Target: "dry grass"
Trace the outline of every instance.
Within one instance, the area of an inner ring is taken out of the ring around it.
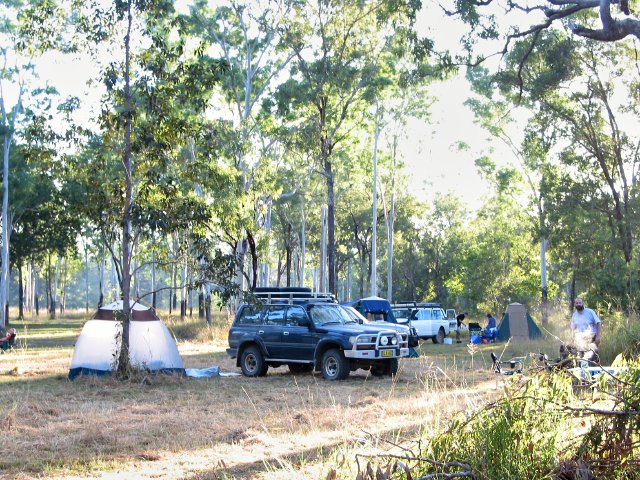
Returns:
[[[83,322],[77,318],[66,321],[30,321],[18,328],[22,346],[12,353],[0,356],[0,414],[5,420],[0,442],[0,476],[22,479],[43,478],[174,478],[195,479],[268,478],[324,478],[331,467],[338,467],[343,478],[353,478],[354,454],[382,452],[408,446],[460,409],[473,409],[495,392],[495,380],[490,371],[489,350],[500,352],[498,345],[481,346],[472,361],[465,345],[421,345],[422,357],[402,360],[398,376],[393,379],[372,377],[360,369],[343,382],[327,382],[319,375],[291,375],[286,367],[271,369],[265,378],[223,377],[199,379],[158,376],[123,382],[102,378],[82,378],[70,383],[67,378],[73,343]],[[226,354],[226,328],[224,319],[211,330],[173,323],[185,367],[195,368],[219,365],[224,372],[240,371]],[[509,349],[516,352],[540,349],[537,345]],[[184,331],[196,340],[181,340]]]

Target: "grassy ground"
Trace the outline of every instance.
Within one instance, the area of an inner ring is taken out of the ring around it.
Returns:
[[[23,479],[42,478],[107,478],[260,479],[325,478],[330,468],[337,468],[341,478],[354,478],[355,454],[386,452],[411,447],[420,437],[441,426],[454,411],[471,410],[496,393],[496,381],[491,371],[490,351],[501,354],[505,344],[481,345],[471,354],[466,344],[436,345],[426,341],[419,347],[420,358],[401,360],[399,373],[394,379],[373,377],[360,369],[343,382],[327,382],[319,375],[291,375],[286,367],[271,369],[265,378],[221,377],[202,379],[167,377],[142,377],[126,383],[108,379],[82,378],[71,383],[66,378],[74,344],[85,318],[84,312],[53,321],[42,318],[12,324],[18,329],[19,347],[13,352],[0,356],[0,414],[4,426],[0,441],[0,477]],[[178,338],[179,349],[186,368],[199,368],[217,365],[225,372],[240,371],[225,353],[228,321],[219,317],[214,328],[204,329],[199,322],[167,321]],[[525,345],[506,345],[505,356],[543,350],[553,356],[558,348],[552,341]]]

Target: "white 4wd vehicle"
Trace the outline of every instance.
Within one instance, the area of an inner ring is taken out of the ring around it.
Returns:
[[[434,343],[443,344],[445,337],[451,332],[451,324],[444,310],[439,304],[433,303],[425,303],[407,302],[400,304],[396,304],[392,306],[394,314],[399,323],[408,322],[414,328],[421,339],[426,339],[431,338]]]

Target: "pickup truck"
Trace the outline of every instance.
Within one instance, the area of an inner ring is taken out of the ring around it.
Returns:
[[[445,338],[455,326],[455,317],[452,322],[447,318],[447,314],[440,304],[435,303],[404,302],[395,304],[392,307],[395,316],[399,323],[408,324],[415,329],[418,335],[422,339],[432,339],[433,343],[442,344]]]

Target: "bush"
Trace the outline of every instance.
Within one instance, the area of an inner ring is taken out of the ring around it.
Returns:
[[[507,385],[503,397],[470,416],[462,415],[455,418],[447,431],[427,441],[427,447],[419,457],[429,460],[414,467],[413,476],[466,474],[478,479],[522,479],[526,480],[572,478],[632,479],[640,478],[637,468],[640,456],[640,364],[636,361],[617,377],[604,376],[584,394],[584,390],[575,390],[576,379],[563,371],[542,373],[523,383],[516,379]]]
[[[606,320],[603,326],[602,339],[599,350],[602,365],[610,365],[617,355],[639,344],[640,344],[640,321],[634,316],[631,317],[627,316],[623,317],[620,315],[613,315]]]

